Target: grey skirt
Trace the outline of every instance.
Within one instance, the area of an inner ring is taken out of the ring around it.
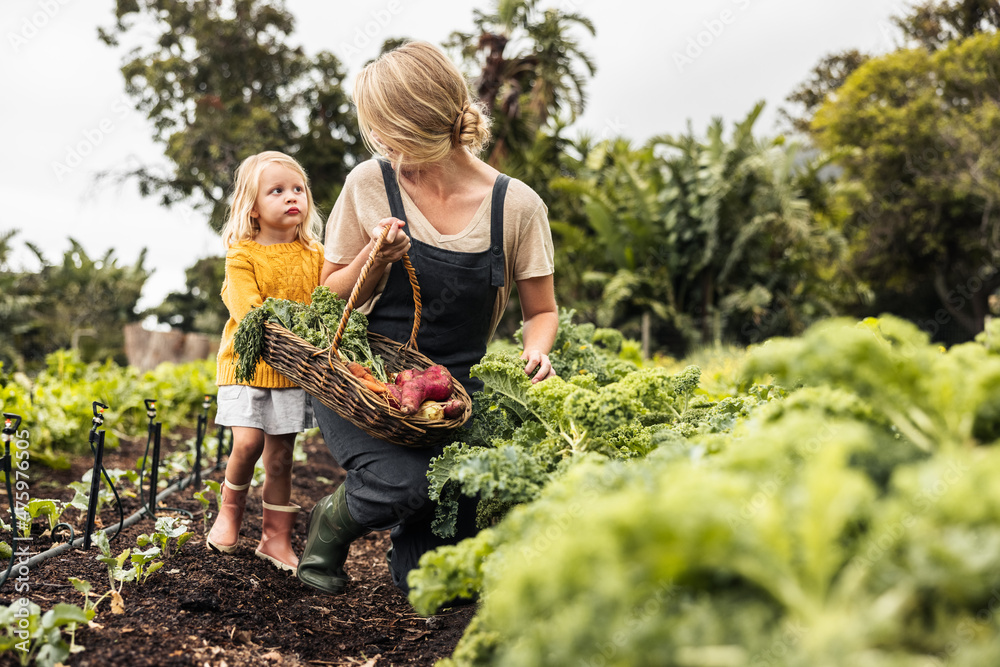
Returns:
[[[223,385],[218,388],[218,408],[215,421],[216,425],[259,428],[268,434],[276,435],[302,432],[315,426],[312,408],[302,388],[288,388],[278,389],[251,387],[244,385]]]

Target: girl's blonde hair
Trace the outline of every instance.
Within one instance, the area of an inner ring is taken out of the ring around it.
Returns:
[[[297,232],[297,240],[305,246],[310,247],[315,241],[320,231],[322,220],[314,202],[307,174],[298,162],[286,154],[276,151],[266,151],[245,158],[236,171],[234,190],[227,221],[222,231],[222,239],[227,248],[240,241],[254,239],[260,230],[258,221],[250,216],[257,198],[261,174],[270,164],[279,164],[296,172],[303,179],[307,204],[305,222],[298,225]]]
[[[474,153],[479,153],[490,138],[490,122],[484,106],[478,101],[472,99],[467,82],[457,68],[439,48],[427,42],[412,41],[384,54],[364,68],[357,77],[354,86],[354,96],[361,133],[366,145],[372,153],[385,156],[398,165],[417,165],[441,161],[456,147],[466,147]]]

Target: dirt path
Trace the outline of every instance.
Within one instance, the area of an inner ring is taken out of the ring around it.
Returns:
[[[391,582],[384,558],[389,542],[387,533],[373,533],[355,543],[347,567],[354,580],[344,596],[331,596],[314,591],[255,557],[253,550],[260,535],[260,489],[254,489],[247,505],[240,548],[233,555],[216,555],[205,548],[201,505],[187,488],[161,502],[161,506],[180,507],[194,514],[194,537],[144,584],[126,583],[123,592],[125,613],[114,615],[106,598],[90,626],[77,631],[77,641],[87,649],[71,657],[67,664],[80,666],[139,665],[368,665],[429,665],[450,654],[474,612],[474,606],[454,608],[429,619],[418,616]],[[107,566],[96,560],[97,548],[87,552],[77,549],[47,560],[32,571],[29,598],[44,610],[61,601],[83,606],[83,596],[68,583],[69,576],[91,581],[98,596],[108,590]],[[303,506],[293,543],[300,554],[307,530],[307,510],[343,480],[344,472],[334,463],[321,439],[306,441],[307,463],[296,463],[292,501]],[[70,471],[50,474],[47,485],[32,489],[32,497],[72,497],[65,484],[78,479],[89,464],[81,458]],[[106,468],[132,468],[145,446],[145,439],[125,444],[107,456]],[[113,554],[135,545],[138,534],[152,532],[152,519],[145,519],[128,528],[112,544]],[[0,591],[0,604],[9,605],[16,596],[11,580]],[[38,554],[50,544],[46,533],[37,538],[31,548]],[[104,524],[118,522],[117,511],[102,510]],[[126,517],[139,506],[131,497],[124,502]],[[66,514],[78,528],[83,522],[75,510]],[[221,471],[208,477],[221,482]],[[157,515],[173,514],[161,509]]]

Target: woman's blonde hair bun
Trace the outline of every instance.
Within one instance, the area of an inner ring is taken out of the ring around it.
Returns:
[[[458,69],[439,48],[427,42],[416,41],[407,43],[381,56],[363,69],[355,81],[354,96],[362,136],[372,152],[386,156],[399,163],[416,164],[436,162],[445,158],[454,148],[464,147],[477,154],[490,141],[490,119],[482,103],[472,98],[467,82]]]
[[[459,111],[453,127],[452,146],[467,146],[475,153],[480,152],[490,138],[489,120],[480,103],[474,103],[467,101]]]

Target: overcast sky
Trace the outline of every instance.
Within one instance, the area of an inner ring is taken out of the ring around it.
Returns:
[[[114,248],[120,263],[133,263],[143,247],[148,248],[147,267],[154,270],[139,306],[157,305],[168,292],[183,289],[183,270],[199,258],[224,253],[219,238],[209,229],[204,216],[185,205],[163,210],[154,199],[141,199],[134,186],[94,182],[97,173],[114,167],[162,160],[162,149],[152,142],[149,124],[130,106],[119,69],[123,53],[100,43],[96,27],[112,24],[114,2],[95,0],[5,0],[0,23],[0,115],[5,159],[0,162],[0,230],[19,229],[16,248],[31,240],[42,248],[51,262],[60,258],[72,236],[94,257]],[[716,115],[730,126],[762,99],[768,104],[757,131],[770,134],[778,132],[777,109],[823,54],[852,47],[879,54],[895,47],[888,17],[902,13],[907,3],[897,0],[554,0],[550,3],[589,17],[596,26],[597,38],[582,37],[583,47],[595,60],[598,72],[588,87],[588,108],[576,127],[598,136],[624,135],[640,142],[656,134],[684,132],[689,121],[699,134]],[[377,0],[317,2],[290,0],[285,4],[298,21],[292,40],[312,53],[326,48],[341,57],[352,76],[387,37],[408,37],[440,42],[453,30],[472,30],[473,8],[488,9],[490,0]],[[30,266],[28,253],[18,252],[17,263]]]

